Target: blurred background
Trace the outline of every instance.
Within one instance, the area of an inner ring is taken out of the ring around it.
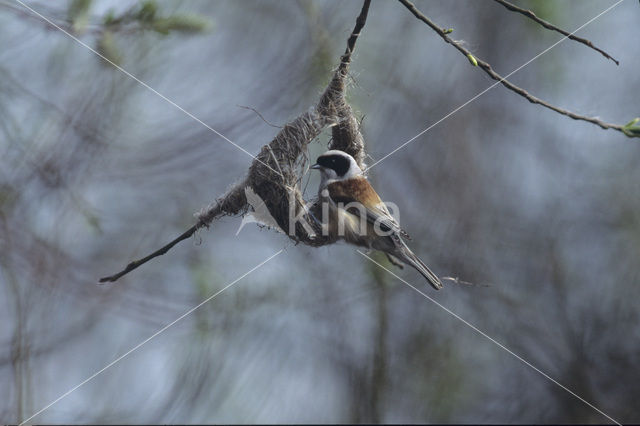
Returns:
[[[280,249],[284,252],[32,420],[41,423],[240,423],[263,422],[603,423],[607,419],[343,244],[315,249],[291,244],[285,236],[250,224],[235,236],[241,218],[225,218],[115,283],[98,286],[97,279],[162,246],[194,223],[194,214],[244,175],[252,158],[11,0],[1,0],[0,15],[0,419],[4,424],[22,421]],[[449,282],[437,293],[412,269],[395,272],[620,422],[640,422],[639,351],[640,143],[619,133],[572,120],[534,105],[499,85],[370,170],[370,178],[383,199],[398,204],[402,226],[414,237],[412,247],[436,273],[475,283],[471,286]],[[27,3],[253,154],[279,131],[242,105],[257,109],[271,124],[282,125],[315,104],[343,50],[362,3],[333,1],[166,1],[146,2],[96,0]],[[361,118],[371,164],[494,83],[397,2],[374,2],[351,65],[350,101]],[[621,125],[640,114],[638,45],[640,5],[626,0],[579,32],[622,62],[619,66],[579,43],[565,41],[511,77],[512,81],[552,104]],[[504,76],[562,38],[491,1],[417,1],[417,7]],[[573,0],[517,3],[571,32],[615,2]],[[326,149],[328,134],[311,146],[312,159]],[[306,195],[316,194],[318,178],[311,175]]]

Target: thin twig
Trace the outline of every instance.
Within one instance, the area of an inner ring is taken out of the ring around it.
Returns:
[[[442,29],[434,23],[419,10],[418,10],[414,4],[407,0],[399,0],[414,16],[426,24],[431,28],[446,42],[453,46],[470,60],[473,64],[478,66],[484,70],[489,76],[510,90],[525,98],[532,103],[541,105],[558,113],[576,120],[580,120],[592,123],[597,125],[603,129],[611,129],[619,131],[629,137],[640,137],[640,135],[627,130],[621,125],[613,124],[602,121],[596,118],[580,115],[553,105],[532,95],[525,90],[508,81],[493,70],[490,64],[476,57],[459,43],[453,40],[447,35],[449,31]]]
[[[191,237],[196,232],[199,227],[198,225],[194,225],[178,237],[158,250],[143,258],[130,263],[121,271],[116,274],[106,277],[100,278],[99,283],[109,282],[113,282],[147,262],[154,258],[165,254],[175,245],[180,242]]]
[[[262,120],[264,122],[268,125],[275,128],[280,128],[280,129],[284,126],[280,126],[272,123],[265,119],[264,117],[259,111],[252,107],[240,105],[236,105],[241,108],[250,110],[252,111],[259,116]]]
[[[574,35],[536,16],[534,12],[516,6],[504,0],[493,0],[513,12],[519,13],[536,22],[545,28],[558,32],[573,40],[583,44],[595,50],[600,53],[605,57],[613,61],[617,66],[620,62],[608,54],[608,53],[594,45],[591,41]]]

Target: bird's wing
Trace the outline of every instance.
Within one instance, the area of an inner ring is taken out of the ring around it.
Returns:
[[[364,214],[366,221],[372,224],[378,223],[382,231],[391,231],[404,234],[404,232],[395,220],[390,214],[386,206],[369,183],[364,177],[359,176],[357,177],[331,183],[327,187],[331,200],[336,204],[341,203],[348,212],[360,217]]]

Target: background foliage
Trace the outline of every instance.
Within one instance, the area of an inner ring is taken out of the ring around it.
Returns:
[[[0,176],[0,378],[4,389],[0,404],[0,420],[12,423],[26,418],[282,247],[288,247],[281,255],[33,420],[46,423],[183,422],[604,422],[603,417],[343,245],[315,249],[290,245],[284,236],[248,225],[236,236],[240,219],[228,218],[115,284],[98,286],[97,279],[167,242],[193,223],[193,214],[242,176],[252,159],[67,37],[8,0],[0,3]],[[621,422],[639,422],[638,317],[640,234],[639,144],[633,139],[555,114],[496,87],[371,170],[371,179],[384,199],[400,205],[402,225],[415,237],[414,248],[436,272],[487,286],[448,285],[439,293],[432,292],[412,270],[399,274]],[[342,51],[360,5],[336,1],[300,2],[119,2],[98,0],[29,4],[253,154],[278,131],[238,104],[254,107],[271,122],[281,125],[315,103]],[[351,103],[361,112],[371,160],[378,159],[493,83],[396,2],[374,2],[352,65]],[[580,32],[622,61],[619,67],[583,46],[566,41],[514,75],[511,80],[554,104],[620,124],[638,114],[638,3],[627,0]],[[561,38],[489,1],[420,1],[416,5],[504,75]],[[572,31],[613,2],[575,1],[521,2],[547,20]],[[326,137],[313,147],[312,158],[324,150]],[[312,175],[307,191],[314,194],[318,178]]]

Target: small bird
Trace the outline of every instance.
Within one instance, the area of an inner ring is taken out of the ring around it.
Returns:
[[[320,201],[328,206],[328,217],[325,221],[328,234],[352,244],[384,252],[392,263],[400,267],[406,262],[422,274],[433,287],[438,290],[443,287],[441,281],[410,249],[401,238],[409,236],[399,225],[368,181],[353,157],[345,152],[338,150],[329,150],[320,156],[311,168],[321,171],[321,182],[319,188]]]

